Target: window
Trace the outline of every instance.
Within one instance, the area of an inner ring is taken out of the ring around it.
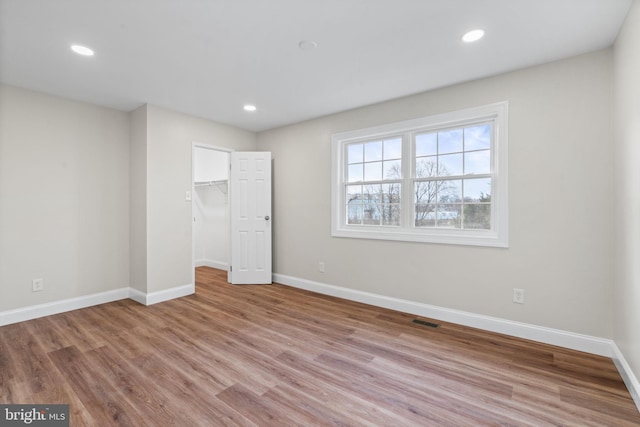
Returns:
[[[332,208],[332,236],[507,247],[507,102],[475,108],[371,128],[340,133],[333,135]]]
[[[400,225],[400,194],[402,183],[401,177],[402,157],[402,140],[399,136],[386,139],[346,145],[347,155],[346,204],[347,216],[346,220],[347,224],[360,224],[396,226]]]

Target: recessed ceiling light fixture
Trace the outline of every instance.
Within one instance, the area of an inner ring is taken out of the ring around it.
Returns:
[[[95,52],[91,49],[85,46],[79,45],[72,45],[71,48],[74,52],[80,55],[87,56],[93,56]]]
[[[256,106],[255,105],[247,104],[248,105],[244,105],[243,109],[248,112],[253,112],[257,110]]]
[[[298,45],[301,50],[312,50],[316,48],[317,48],[317,43],[313,41],[307,40],[301,40]]]
[[[485,33],[484,30],[480,29],[475,29],[464,34],[462,38],[463,42],[469,43],[474,42],[479,40],[483,37]]]

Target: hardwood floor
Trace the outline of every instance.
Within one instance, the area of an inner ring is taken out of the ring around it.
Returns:
[[[126,300],[0,327],[0,403],[70,403],[71,425],[190,426],[238,425],[243,426],[478,426],[482,425],[545,426],[640,426],[640,416],[614,365],[609,359],[427,319],[442,326],[435,328],[413,323],[414,316],[324,296],[279,285],[233,286],[226,283],[226,272],[200,267],[196,273],[197,294],[148,307]]]

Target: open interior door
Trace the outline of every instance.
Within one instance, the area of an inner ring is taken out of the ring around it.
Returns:
[[[271,213],[271,152],[231,152],[230,190],[231,242],[231,259],[229,275],[229,282],[233,284],[272,284],[272,259],[271,244],[272,240]]]

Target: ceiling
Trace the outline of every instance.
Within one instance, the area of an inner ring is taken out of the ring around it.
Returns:
[[[632,0],[55,0],[0,0],[0,82],[127,111],[147,103],[255,131],[260,131],[419,92],[564,58],[610,46],[615,40]],[[483,28],[487,35],[475,44],[462,43],[461,37],[468,29]],[[96,51],[93,57],[82,57],[70,51],[70,44],[86,45]],[[316,42],[318,48],[305,50],[298,46],[304,40]],[[256,112],[244,112],[243,105],[249,103],[257,106]]]

